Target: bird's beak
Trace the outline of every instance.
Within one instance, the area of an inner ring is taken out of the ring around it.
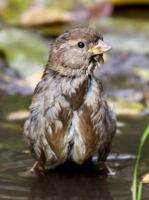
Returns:
[[[92,52],[94,56],[95,55],[102,54],[107,52],[111,50],[113,48],[108,44],[106,43],[101,40],[98,40],[98,41],[97,45],[93,46],[92,48],[88,50],[88,52]]]

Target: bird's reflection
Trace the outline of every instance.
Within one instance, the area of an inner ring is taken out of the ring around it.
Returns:
[[[37,170],[36,173],[38,177],[30,191],[30,195],[28,199],[29,200],[68,200],[66,199],[75,200],[97,200],[95,199],[102,200],[112,200],[112,198],[108,189],[107,182],[108,175],[106,170],[102,170],[98,171],[94,167],[90,165],[85,163],[83,166],[78,166],[71,163],[66,163],[65,165],[59,168],[50,170],[46,170],[42,173],[41,171]]]

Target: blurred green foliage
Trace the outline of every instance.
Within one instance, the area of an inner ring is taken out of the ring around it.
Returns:
[[[0,10],[0,15],[4,22],[10,24],[14,24],[19,23],[19,21],[20,15],[28,9],[31,3],[31,1],[29,0],[21,1],[23,0],[6,0],[2,2],[1,1]]]
[[[62,10],[68,10],[72,9],[73,5],[74,5],[74,1],[72,0],[63,0],[65,1],[57,0],[38,0],[34,1],[30,0],[5,0],[0,2],[0,16],[5,23],[10,24],[18,24],[20,23],[20,19],[21,15],[25,12],[30,8],[37,5],[43,7],[49,7],[58,8]]]
[[[25,77],[34,73],[40,69],[42,69],[47,62],[49,53],[49,49],[45,43],[44,43],[43,39],[38,36],[27,31],[13,28],[5,28],[0,31],[0,51],[5,52],[7,60],[8,60],[9,64],[9,66],[17,71],[24,77]]]

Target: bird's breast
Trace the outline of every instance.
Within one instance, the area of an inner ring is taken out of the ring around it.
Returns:
[[[75,77],[67,79],[63,79],[61,83],[62,93],[70,103],[72,107],[73,111],[75,111],[79,109],[80,105],[84,102],[84,98],[87,92],[89,87],[89,83],[90,81],[88,77],[86,76],[83,76],[79,77]]]
[[[89,154],[96,149],[99,148],[99,141],[103,139],[103,144],[106,136],[104,133],[105,126],[104,122],[105,108],[100,105],[102,100],[100,88],[96,82],[97,81],[92,80],[90,86],[88,87],[88,83],[86,79],[79,86],[79,80],[76,79],[66,83],[65,88],[62,82],[63,92],[56,96],[54,105],[49,107],[46,111],[45,117],[46,119],[46,138],[54,155],[58,159],[59,163],[63,163],[65,160],[70,159],[74,161],[79,164],[82,164]]]

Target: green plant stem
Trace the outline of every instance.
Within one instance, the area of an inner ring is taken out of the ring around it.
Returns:
[[[149,125],[148,125],[141,138],[140,144],[139,145],[139,149],[137,157],[137,159],[134,172],[133,181],[133,200],[138,200],[136,199],[137,187],[137,171],[140,158],[141,154],[141,151],[144,143],[149,133]],[[138,188],[141,190],[142,190],[142,185]],[[139,194],[141,194],[141,191],[139,191]]]
[[[139,183],[138,196],[138,200],[141,200],[142,187],[142,182]]]

